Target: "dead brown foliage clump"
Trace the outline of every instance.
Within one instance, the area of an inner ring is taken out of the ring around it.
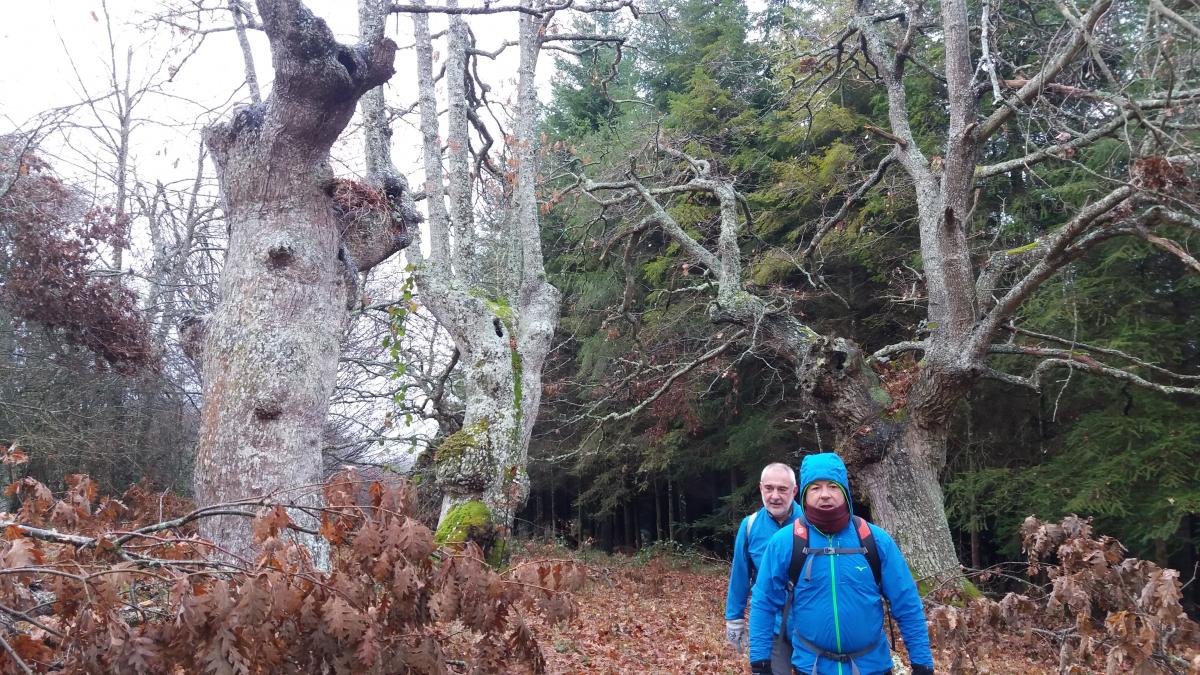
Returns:
[[[170,521],[147,523],[130,519],[145,516],[150,505],[97,497],[94,482],[78,475],[61,495],[29,477],[14,485],[22,503],[18,513],[0,515],[5,536],[0,545],[0,668],[1,673],[349,673],[546,672],[546,661],[525,620],[527,611],[565,620],[575,612],[566,588],[578,574],[569,561],[527,563],[501,574],[485,564],[477,546],[435,549],[432,533],[414,518],[412,487],[401,482],[369,483],[367,506],[356,503],[361,481],[350,471],[325,484],[319,536],[330,546],[330,570],[315,569],[306,550],[291,536],[306,529],[291,520],[295,505],[262,499],[196,509]],[[251,513],[262,553],[253,561],[213,557],[214,547],[194,535],[194,523],[214,511]],[[129,496],[136,502],[144,487]]]
[[[330,194],[333,200],[335,209],[344,217],[351,221],[366,217],[372,217],[379,213],[386,213],[388,208],[388,200],[383,191],[365,183],[346,179],[332,179],[330,189]]]
[[[104,267],[102,251],[108,248],[127,248],[128,216],[109,207],[85,208],[89,196],[58,178],[49,164],[14,136],[0,136],[0,307],[21,319],[32,321],[58,333],[67,342],[87,349],[97,356],[97,365],[130,374],[143,368],[158,369],[160,356],[150,342],[145,318],[139,309],[136,295],[112,276],[95,274]]]
[[[1022,527],[1023,548],[1028,555],[1028,577],[1048,582],[1023,594],[1011,593],[998,602],[981,597],[963,605],[944,604],[927,611],[933,643],[943,648],[943,658],[953,672],[994,672],[980,668],[975,656],[997,657],[989,651],[1013,651],[1012,642],[999,639],[1004,634],[1018,639],[1023,655],[1042,661],[1056,662],[1059,673],[1169,673],[1200,672],[1200,627],[1187,617],[1181,605],[1181,585],[1178,571],[1159,567],[1152,562],[1126,557],[1122,544],[1112,537],[1095,535],[1088,520],[1071,515],[1060,523],[1044,523],[1030,516]]]

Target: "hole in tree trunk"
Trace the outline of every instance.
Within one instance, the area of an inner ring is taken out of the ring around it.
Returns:
[[[842,370],[847,362],[848,355],[842,351],[838,350],[833,352],[833,362],[835,370]]]
[[[268,266],[273,269],[278,269],[287,266],[294,260],[295,254],[294,250],[290,244],[283,243],[274,245],[269,248],[267,252],[268,258]]]
[[[338,48],[336,59],[344,66],[351,77],[355,75],[357,67],[348,49],[341,47]]]

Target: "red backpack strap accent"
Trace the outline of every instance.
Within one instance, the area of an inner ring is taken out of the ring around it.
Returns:
[[[856,516],[854,517],[856,528],[856,530],[860,540],[861,541],[873,536],[868,522],[861,518]]]
[[[807,526],[798,517],[793,523],[793,549],[788,571],[788,590],[792,589],[798,581],[800,572],[807,556],[808,538]]]

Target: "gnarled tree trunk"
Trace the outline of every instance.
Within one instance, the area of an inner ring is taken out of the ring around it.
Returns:
[[[337,43],[327,25],[297,0],[259,0],[258,9],[271,45],[275,74],[274,89],[266,102],[241,109],[230,121],[208,127],[204,136],[217,168],[231,240],[220,282],[221,302],[204,327],[202,370],[204,392],[195,479],[196,497],[202,506],[272,493],[282,502],[298,498],[298,489],[321,480],[320,435],[335,382],[340,336],[351,304],[357,300],[357,266],[350,248],[342,245],[344,230],[369,226],[363,222],[339,222],[327,161],[329,149],[351,118],[359,96],[392,76],[395,44],[383,39],[352,47]],[[253,558],[255,546],[247,519],[235,516],[206,519],[201,532],[232,555]],[[358,251],[357,259],[382,259],[407,244],[402,225],[387,221],[384,236],[371,241],[387,250]],[[320,560],[320,545],[312,540],[312,548]]]
[[[436,104],[433,92],[431,43],[425,14],[414,15],[417,39],[421,116],[425,147],[426,192],[430,197],[431,256],[420,262],[415,273],[423,301],[451,335],[460,353],[465,375],[466,410],[463,428],[443,442],[436,450],[436,478],[444,496],[440,519],[444,524],[455,508],[472,501],[482,502],[503,535],[511,529],[516,511],[524,504],[529,492],[526,464],[529,441],[540,401],[542,368],[558,318],[560,293],[549,283],[543,267],[536,199],[536,104],[535,71],[546,17],[518,13],[520,55],[516,112],[510,150],[511,190],[500,221],[499,248],[477,240],[472,201],[473,179],[469,160],[468,39],[466,24],[458,15],[450,18],[446,75],[448,106],[448,184],[443,190]],[[490,276],[483,271],[489,260],[505,259]]]
[[[520,57],[517,106],[507,164],[513,170],[504,186],[505,201],[491,226],[497,233],[490,241],[478,236],[483,228],[475,218],[473,199],[481,167],[492,159],[479,157],[472,167],[472,118],[478,105],[467,94],[478,89],[469,78],[470,38],[466,24],[451,8],[447,36],[445,149],[435,93],[433,44],[426,12],[414,13],[420,113],[428,214],[429,256],[424,256],[417,244],[408,249],[420,300],[451,336],[459,353],[459,368],[464,369],[465,413],[461,429],[444,440],[435,451],[436,481],[444,496],[439,520],[456,526],[439,529],[439,536],[461,537],[460,520],[469,512],[472,520],[485,510],[488,522],[469,525],[496,525],[502,538],[510,532],[516,512],[528,498],[527,449],[540,401],[542,368],[558,318],[559,293],[548,281],[543,267],[536,199],[536,93],[534,75],[547,15],[518,14]],[[363,100],[368,168],[373,175],[398,176],[392,164],[382,91],[376,91]],[[362,35],[383,36],[383,21],[392,5],[378,0],[359,0]],[[478,152],[487,153],[490,141]]]

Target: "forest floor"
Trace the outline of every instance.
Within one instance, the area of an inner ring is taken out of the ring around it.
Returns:
[[[586,567],[588,580],[574,595],[579,614],[572,620],[551,625],[534,616],[527,618],[542,647],[551,673],[625,674],[630,673],[681,673],[748,674],[747,661],[724,644],[724,606],[729,568],[720,562],[695,555],[651,555],[644,551],[635,556],[573,555],[558,548],[525,550],[519,558],[526,559],[573,557]],[[976,655],[973,668],[967,672],[992,675],[1048,675],[1057,672],[1056,664],[1039,663],[1014,636],[1009,650],[995,643],[988,645],[988,655]],[[934,654],[939,663],[948,663],[949,654]],[[908,675],[907,667],[897,670],[895,675]],[[1000,635],[995,638],[1003,643],[1007,636]]]

